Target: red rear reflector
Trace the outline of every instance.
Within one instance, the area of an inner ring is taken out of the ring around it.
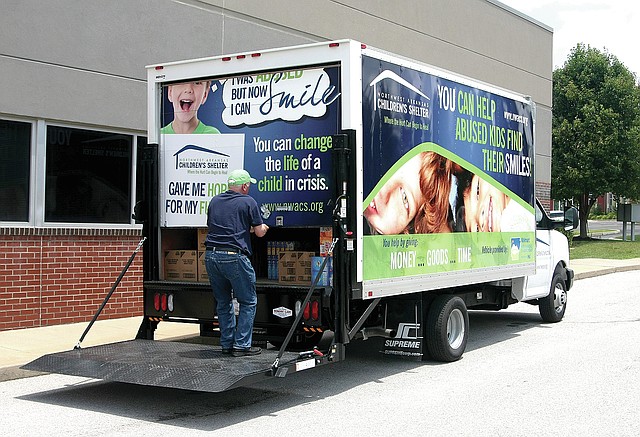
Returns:
[[[317,301],[313,301],[311,307],[311,316],[313,320],[318,320],[319,318],[319,302]]]
[[[366,44],[361,44],[361,49],[366,49],[367,48]]]
[[[154,309],[157,311],[161,310],[160,309],[160,295],[159,293],[155,293],[154,296]]]
[[[330,42],[329,47],[338,47],[339,45],[339,43],[331,43]]]
[[[237,59],[245,59],[246,57],[246,55],[239,55],[238,54]]]
[[[251,54],[251,57],[259,57],[262,55],[259,53],[255,53]]]
[[[223,56],[222,61],[230,61],[231,59],[231,57],[224,57]]]
[[[306,320],[308,320],[310,316],[310,305],[311,304],[307,303],[304,309],[303,314],[303,318]]]
[[[167,311],[167,296],[166,294],[162,294],[161,299],[161,310],[163,311]]]
[[[155,70],[161,70],[165,67],[161,66],[157,66],[156,65]]]

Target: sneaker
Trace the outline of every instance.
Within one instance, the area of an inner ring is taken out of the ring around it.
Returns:
[[[231,353],[234,357],[251,356],[260,354],[262,349],[259,347],[249,347],[251,348],[241,349],[236,349],[234,348]]]
[[[226,355],[230,355],[232,353],[232,349],[230,348],[222,348],[221,351],[222,354]]]

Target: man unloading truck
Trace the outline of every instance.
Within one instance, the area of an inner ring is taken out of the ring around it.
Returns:
[[[257,203],[248,193],[251,183],[257,183],[246,170],[238,169],[230,172],[228,178],[228,190],[212,198],[209,204],[207,218],[208,232],[205,242],[206,247],[205,264],[216,302],[216,308],[220,330],[220,342],[222,353],[237,356],[257,355],[261,353],[261,348],[252,346],[252,334],[257,302],[255,271],[248,257],[252,254],[250,233],[263,238],[269,227],[263,223]],[[234,297],[239,305],[237,321],[233,301]]]

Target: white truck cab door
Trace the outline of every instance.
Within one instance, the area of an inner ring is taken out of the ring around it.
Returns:
[[[528,300],[546,296],[549,293],[551,281],[555,267],[553,252],[553,231],[549,229],[541,229],[541,225],[543,221],[544,215],[537,202],[535,207],[536,223],[536,274],[528,277],[524,292],[524,296],[523,300]]]

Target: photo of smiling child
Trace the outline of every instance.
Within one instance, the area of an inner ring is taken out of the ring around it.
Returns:
[[[451,199],[452,174],[455,166],[453,162],[434,152],[421,152],[414,156],[393,172],[379,189],[363,211],[369,233],[373,235],[378,234],[440,233],[453,231],[453,210],[450,203]]]
[[[196,81],[169,85],[167,92],[168,100],[172,103],[174,115],[174,120],[161,129],[161,134],[218,134],[221,132],[217,128],[206,125],[198,119],[198,110],[202,104],[206,102],[210,89],[210,81]]]
[[[535,224],[531,214],[524,207],[484,179],[466,170],[464,170],[457,175],[458,181],[458,210],[456,214],[456,230],[466,232],[502,232],[535,231]]]

